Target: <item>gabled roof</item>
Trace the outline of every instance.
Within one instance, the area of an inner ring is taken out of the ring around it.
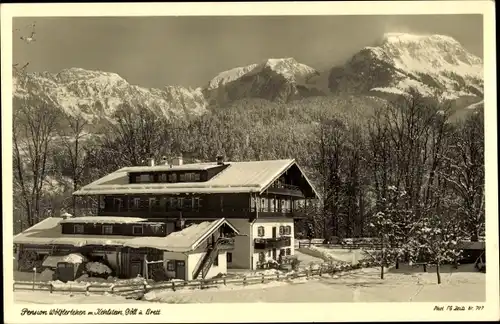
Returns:
[[[180,166],[151,166],[129,167],[120,169],[83,187],[73,195],[123,194],[187,194],[191,193],[195,194],[229,193],[259,193],[266,189],[274,180],[293,165],[297,165],[295,159],[289,159],[285,160],[250,161],[244,162],[225,162],[228,166],[223,170],[212,178],[204,182],[158,183],[142,183],[132,184],[128,183],[128,174],[131,172],[190,170],[200,170],[218,166],[217,163],[205,163],[187,164]],[[306,180],[316,195],[319,196],[313,186],[304,174]]]
[[[141,236],[104,235],[62,234],[61,223],[64,219],[55,217],[50,217],[18,234],[14,238],[14,244],[55,245],[71,245],[77,247],[89,245],[98,245],[121,246],[136,248],[143,248],[147,247],[174,252],[187,252],[195,250],[204,240],[219,228],[224,225],[228,226],[237,236],[240,232],[224,218],[209,222],[204,222],[197,224],[193,224],[180,231],[171,233],[165,237]]]

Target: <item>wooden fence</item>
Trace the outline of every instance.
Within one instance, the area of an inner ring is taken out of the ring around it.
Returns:
[[[357,243],[335,244],[316,243],[312,242],[299,242],[298,247],[301,248],[307,248],[312,246],[321,247],[332,249],[359,249],[363,248],[368,249],[372,249],[376,250],[381,249],[382,245],[381,244],[373,243]]]
[[[174,280],[162,282],[155,282],[146,280],[129,282],[125,283],[97,283],[75,282],[67,283],[45,282],[15,281],[13,285],[14,291],[47,291],[51,293],[58,292],[89,294],[103,294],[107,293],[116,295],[127,296],[131,296],[140,295],[151,291],[163,289],[170,289],[174,291],[185,289],[204,289],[222,286],[231,284],[245,286],[255,284],[261,284],[274,281],[290,280],[298,278],[307,278],[321,276],[325,274],[333,274],[339,271],[346,271],[356,269],[361,267],[361,265],[354,266],[345,264],[341,266],[330,264],[326,264],[315,269],[311,268],[298,272],[267,274],[243,277],[224,277],[201,280],[182,281],[178,280]],[[367,264],[363,266],[371,266]]]

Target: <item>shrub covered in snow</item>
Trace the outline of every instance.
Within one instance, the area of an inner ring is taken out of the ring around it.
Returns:
[[[112,269],[111,269],[106,265],[102,263],[98,262],[88,262],[85,266],[85,268],[87,272],[90,276],[99,277],[107,277],[112,274]]]

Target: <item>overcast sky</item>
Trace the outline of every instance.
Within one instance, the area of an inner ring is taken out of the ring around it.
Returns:
[[[86,17],[70,18],[15,18],[13,27],[20,30],[14,34],[13,60],[21,64],[30,61],[29,71],[40,71],[58,72],[65,68],[75,67],[118,73],[130,83],[146,87],[160,88],[166,85],[203,86],[219,72],[232,68],[260,62],[268,58],[293,57],[302,63],[321,69],[341,63],[363,47],[371,44],[385,32],[406,32],[418,34],[444,34],[455,38],[472,53],[482,57],[483,47],[482,15],[417,15],[411,16],[337,16],[213,17],[123,17],[93,18]],[[28,45],[19,39],[20,34],[30,34],[32,21],[36,21],[36,41]]]

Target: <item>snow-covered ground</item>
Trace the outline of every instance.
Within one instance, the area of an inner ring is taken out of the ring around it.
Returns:
[[[212,302],[216,303],[241,302],[402,302],[414,301],[419,302],[459,302],[485,301],[485,274],[477,272],[468,266],[464,266],[455,271],[448,267],[443,267],[442,284],[437,286],[434,269],[426,273],[414,268],[391,270],[386,273],[384,280],[380,279],[380,269],[374,268],[358,270],[343,274],[307,280],[303,278],[286,282],[274,282],[243,287],[239,286],[229,286],[204,290],[156,291],[146,294],[145,298],[153,302],[170,303],[203,303]]]
[[[297,250],[295,250],[295,254],[300,261],[301,261],[300,265],[301,267],[306,266],[312,263],[314,264],[323,263],[325,260],[322,259],[305,253],[303,253]]]
[[[91,295],[87,296],[84,294],[75,294],[71,296],[68,294],[51,293],[42,291],[14,291],[14,303],[31,304],[113,304],[136,303],[142,303],[146,301],[139,301],[132,299],[127,299],[123,297],[110,295]]]
[[[278,282],[272,281],[267,283],[251,285],[244,287],[240,285],[231,285],[203,290],[156,290],[146,294],[143,301],[132,300],[121,297],[106,295],[91,295],[77,294],[73,295],[56,293],[23,291],[14,292],[15,303],[52,304],[56,303],[109,304],[148,302],[171,303],[202,303],[213,302],[217,303],[240,302],[353,302],[485,302],[485,274],[474,270],[473,265],[462,265],[457,270],[449,266],[442,266],[442,284],[438,285],[436,277],[435,268],[431,267],[426,274],[421,268],[402,265],[399,270],[393,269],[386,270],[385,279],[380,279],[380,268],[370,268],[321,277],[292,279]]]

